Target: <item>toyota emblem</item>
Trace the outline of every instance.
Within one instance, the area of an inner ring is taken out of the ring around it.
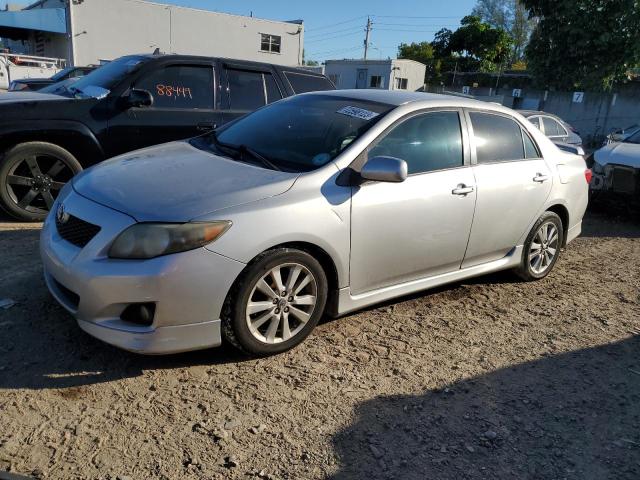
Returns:
[[[62,224],[66,223],[69,219],[69,215],[65,210],[64,205],[60,204],[56,212],[56,218],[58,222]]]

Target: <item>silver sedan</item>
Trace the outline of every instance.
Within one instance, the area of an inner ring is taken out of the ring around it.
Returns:
[[[497,105],[454,97],[416,93],[357,90],[304,94],[269,105],[204,137],[145,149],[104,162],[80,174],[61,192],[42,230],[41,250],[46,282],[53,296],[76,317],[81,328],[104,341],[131,351],[158,354],[214,347],[226,340],[249,354],[266,355],[284,351],[304,341],[323,314],[338,316],[396,297],[499,270],[513,269],[526,281],[548,276],[565,245],[578,236],[587,203],[590,173],[581,157],[564,153],[521,115]]]

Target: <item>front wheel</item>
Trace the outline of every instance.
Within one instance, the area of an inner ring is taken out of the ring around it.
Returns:
[[[42,221],[46,217],[62,187],[76,174],[83,168],[73,155],[66,150],[56,145],[43,142],[30,142],[18,145],[7,151],[1,160],[0,169],[0,205],[10,216],[23,221]]]
[[[536,223],[529,234],[524,245],[524,250],[521,265],[516,269],[516,273],[523,279],[527,281],[531,281],[541,279],[547,276],[553,268],[559,257],[564,238],[564,234],[562,222],[560,218],[556,213],[550,212],[545,212]]]
[[[283,248],[266,252],[256,259],[239,278],[226,301],[222,317],[222,328],[225,339],[241,350],[252,355],[262,356],[274,354],[286,351],[301,343],[312,331],[321,317],[326,303],[328,288],[325,272],[319,262],[308,253],[298,250]]]

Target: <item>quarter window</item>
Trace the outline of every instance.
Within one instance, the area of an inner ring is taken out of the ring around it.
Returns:
[[[529,159],[534,158],[540,158],[540,154],[532,139],[526,131],[522,130],[524,142],[525,158]]]
[[[518,123],[511,119],[500,115],[471,112],[470,116],[475,138],[477,161],[479,163],[487,163],[503,161],[519,160],[525,158],[522,129]]]
[[[370,88],[383,88],[383,77],[381,76],[371,76],[370,81]]]
[[[136,83],[135,88],[147,90],[152,93],[154,100],[152,108],[161,109],[213,109],[214,101],[213,70],[211,66],[176,65],[157,69]]]
[[[244,110],[251,111],[274,101],[281,99],[282,96],[272,75],[268,73],[231,69],[226,69],[229,92],[229,108],[232,110]]]
[[[261,51],[265,52],[274,53],[281,53],[281,37],[279,36],[267,34],[261,34]]]
[[[444,111],[423,114],[410,118],[394,128],[378,143],[368,152],[368,157],[383,156],[397,157],[406,161],[408,165],[409,174],[414,174],[463,166],[463,152],[460,121],[458,112]]]

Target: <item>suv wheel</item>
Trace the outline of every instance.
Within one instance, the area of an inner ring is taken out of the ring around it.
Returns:
[[[302,342],[314,328],[324,311],[327,297],[328,287],[325,273],[318,261],[306,252],[292,249],[282,248],[266,252],[257,258],[246,270],[238,280],[227,298],[222,316],[222,328],[225,339],[241,350],[252,355],[264,356],[283,352],[292,348]]]
[[[56,145],[42,142],[30,142],[18,145],[7,151],[2,158],[0,166],[0,205],[8,214],[17,219],[25,221],[42,221],[46,217],[62,187],[76,174],[83,168],[73,155],[66,150]]]

